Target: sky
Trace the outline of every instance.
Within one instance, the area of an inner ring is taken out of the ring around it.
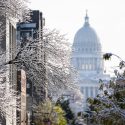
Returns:
[[[91,26],[95,29],[102,45],[102,50],[105,54],[105,52],[110,52],[118,55],[123,59],[125,60],[125,44],[124,46],[125,40],[125,0],[29,0],[31,1],[30,6],[31,9],[36,9],[42,11],[44,17],[46,21],[46,27],[51,29],[55,29],[59,30],[62,34],[67,34],[66,38],[67,37],[72,44],[74,37],[74,36],[78,29],[82,27],[84,23],[84,19],[86,12],[87,9],[88,11],[89,21]]]

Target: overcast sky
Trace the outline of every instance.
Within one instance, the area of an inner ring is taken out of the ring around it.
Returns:
[[[55,28],[61,31],[61,33],[67,34],[67,37],[72,44],[74,36],[78,29],[82,27],[84,23],[84,19],[86,11],[87,8],[88,12],[88,15],[90,19],[90,23],[91,27],[93,27],[97,33],[99,38],[102,45],[102,51],[105,52],[111,52],[116,54],[120,56],[124,59],[125,59],[125,0],[31,0],[30,8],[34,9],[38,9],[42,11],[44,16],[46,20],[46,26],[51,29]]]

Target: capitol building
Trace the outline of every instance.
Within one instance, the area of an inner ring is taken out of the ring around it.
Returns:
[[[79,86],[84,97],[83,102],[84,107],[82,108],[85,109],[86,107],[86,99],[89,97],[96,97],[96,96],[98,93],[99,83],[99,79],[106,80],[110,79],[109,78],[109,75],[104,74],[104,63],[102,57],[102,49],[100,41],[95,30],[90,26],[88,14],[86,13],[84,25],[77,31],[75,35],[74,40],[72,47],[72,56],[71,63],[75,68],[78,72],[78,86]]]

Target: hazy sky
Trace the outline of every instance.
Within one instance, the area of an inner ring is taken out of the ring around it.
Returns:
[[[51,29],[55,28],[61,31],[61,33],[66,33],[69,40],[71,43],[73,40],[74,36],[78,29],[82,27],[84,23],[85,11],[88,10],[88,14],[90,19],[90,24],[96,31],[100,39],[100,41],[102,45],[102,51],[105,52],[112,52],[119,55],[120,56],[124,59],[125,59],[125,0],[31,0],[31,5],[29,6],[33,9],[38,9],[42,11],[44,16],[46,20],[46,26]]]

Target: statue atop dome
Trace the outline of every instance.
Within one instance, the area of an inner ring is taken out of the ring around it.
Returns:
[[[89,19],[88,14],[88,10],[86,10],[85,22],[85,26],[88,26],[89,24]]]

